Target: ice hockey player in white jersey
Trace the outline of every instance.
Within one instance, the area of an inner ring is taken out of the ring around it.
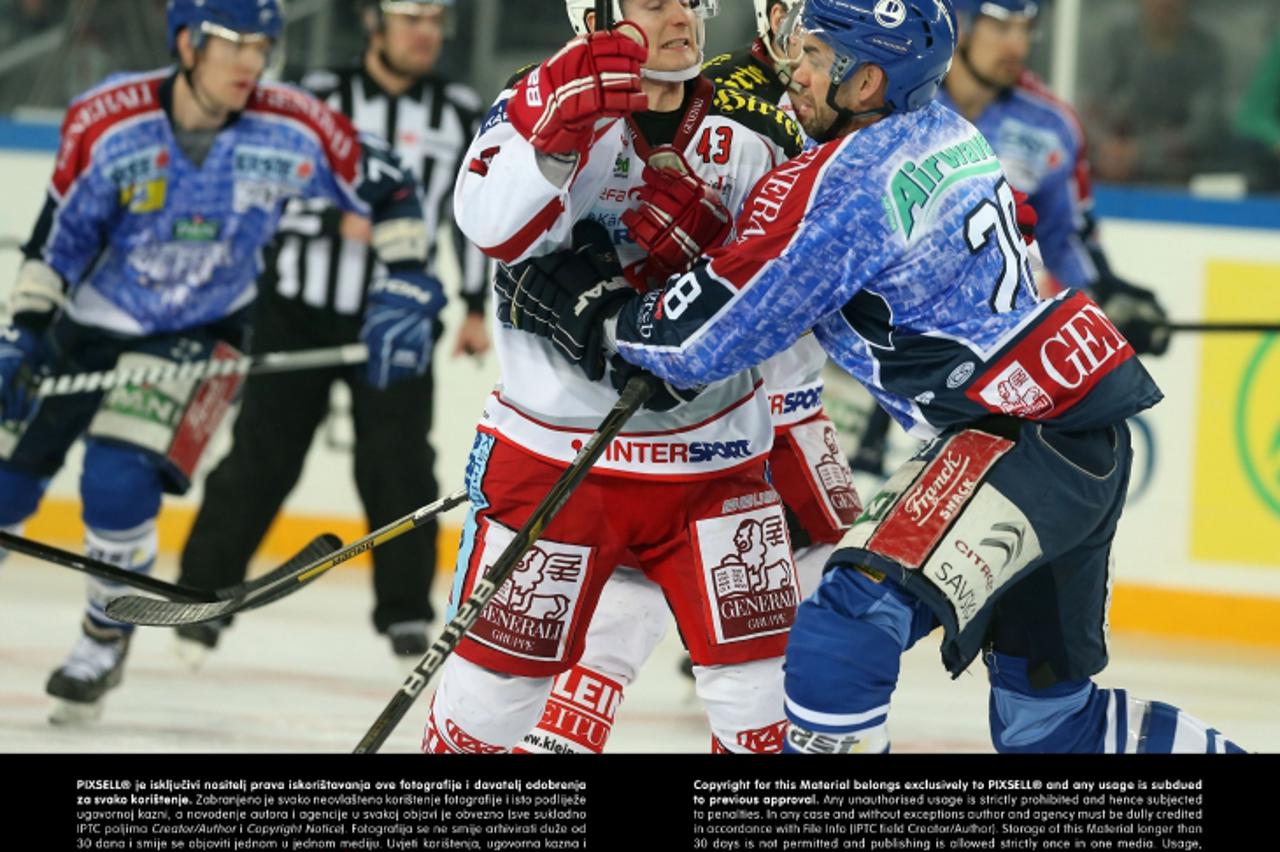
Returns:
[[[688,402],[675,392],[630,421],[446,664],[423,740],[425,751],[504,751],[513,748],[541,717],[554,679],[577,661],[603,585],[618,565],[635,566],[662,589],[698,667],[697,686],[716,738],[730,751],[779,751],[782,729],[780,656],[799,595],[782,506],[764,474],[773,434],[767,393],[758,370],[747,370],[719,381]],[[800,148],[796,125],[771,105],[734,91],[720,92],[700,74],[703,19],[716,5],[702,0],[625,0],[613,8],[618,27],[595,33],[592,2],[566,2],[577,38],[501,93],[472,146],[455,192],[456,219],[471,240],[505,265],[547,255],[579,242],[596,250],[567,255],[570,265],[619,269],[640,290],[691,264],[704,247],[720,243],[756,179]],[[473,511],[466,523],[452,603],[460,603],[606,413],[632,369],[624,362],[591,364],[585,372],[564,361],[551,344],[514,330],[504,310],[494,339],[503,377],[486,408],[467,471]],[[681,218],[664,221],[659,204],[640,204],[647,187],[656,196],[680,198]],[[684,173],[646,165],[655,152],[682,160]]]
[[[802,603],[788,642],[786,666],[787,749],[811,754],[888,751],[888,714],[903,651],[940,626],[944,666],[957,676],[982,652],[991,682],[990,721],[997,752],[1234,751],[1237,746],[1177,707],[1098,687],[1091,679],[1108,663],[1106,617],[1110,546],[1124,502],[1131,456],[1125,419],[1163,397],[1111,320],[1083,293],[1069,289],[1053,299],[1039,298],[1017,229],[1014,195],[988,142],[971,124],[933,99],[956,45],[950,0],[802,0],[783,28],[789,55],[797,56],[795,111],[817,146],[759,181],[737,222],[737,237],[655,292],[620,297],[593,280],[549,275],[532,263],[511,271],[521,284],[507,295],[519,328],[553,340],[578,342],[559,351],[578,363],[617,354],[680,389],[697,389],[776,354],[811,329],[833,360],[861,381],[906,430],[929,442],[894,475],[841,542],[817,591]]]
[[[805,336],[785,351],[759,365],[767,388],[774,427],[774,444],[768,458],[770,480],[781,497],[798,573],[800,596],[815,590],[828,555],[862,509],[849,466],[839,447],[835,426],[823,411],[821,372],[827,357],[813,336]],[[590,625],[581,661],[557,677],[541,721],[523,740],[519,751],[598,753],[604,749],[624,693],[668,628],[671,613],[660,588],[635,569],[619,568],[609,577]],[[759,66],[737,68],[725,65],[723,56],[704,65],[703,75],[715,81],[718,101],[738,103],[742,91],[781,108],[790,106],[778,74],[787,75],[785,59],[762,53],[770,58],[767,79]],[[758,19],[763,21],[763,34],[745,54],[757,61],[756,47],[770,36],[768,6],[779,21],[780,0],[757,0]],[[743,183],[753,183],[760,175],[747,169],[734,176]],[[775,84],[738,88],[738,82],[759,83],[765,79]],[[682,664],[682,672],[697,677],[687,657]],[[654,211],[655,218],[678,215],[679,210]],[[712,749],[720,749],[719,739],[712,737]],[[762,114],[758,106],[747,115]],[[789,155],[800,153],[792,145]]]

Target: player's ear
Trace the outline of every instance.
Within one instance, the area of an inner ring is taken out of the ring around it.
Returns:
[[[594,32],[596,28],[595,25],[595,11],[587,11],[584,17],[585,26],[589,32]]]
[[[189,69],[193,67],[195,63],[195,51],[191,42],[190,27],[184,27],[177,35],[175,44],[180,67],[184,69]]]

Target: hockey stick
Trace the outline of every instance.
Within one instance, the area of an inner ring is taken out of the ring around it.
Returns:
[[[189,602],[212,602],[239,597],[271,583],[280,576],[307,565],[341,547],[341,540],[329,532],[318,536],[286,562],[260,577],[231,586],[212,590],[196,588],[188,585],[168,582],[115,566],[103,561],[71,552],[0,530],[0,547],[94,576],[165,596],[173,600]]]
[[[269,582],[259,582],[252,588],[232,597],[214,602],[191,602],[167,601],[133,595],[117,598],[107,605],[106,614],[116,620],[133,624],[152,626],[172,626],[204,622],[226,617],[241,611],[265,605],[288,595],[320,576],[331,568],[422,525],[440,513],[467,501],[467,491],[459,490],[375,531],[339,550],[294,567],[290,571],[276,570]]]
[[[617,402],[579,452],[571,465],[567,468],[486,573],[476,584],[470,597],[460,605],[456,615],[447,625],[355,748],[353,754],[373,753],[378,750],[487,605],[588,473],[594,463],[630,418],[655,391],[658,380],[646,373],[632,378],[624,388]]]
[[[594,6],[595,16],[595,31],[602,32],[612,28],[616,22],[613,19],[612,13],[613,7],[613,0],[595,0]]]
[[[1202,323],[1169,323],[1167,327],[1172,332],[1223,333],[1273,333],[1280,332],[1280,323],[1244,323],[1222,322],[1206,322]]]
[[[364,344],[350,344],[342,346],[290,352],[267,353],[226,359],[217,359],[45,377],[39,380],[38,397],[58,396],[109,390],[117,386],[133,383],[148,384],[179,379],[199,380],[236,374],[250,375],[356,364],[367,361],[368,353]]]

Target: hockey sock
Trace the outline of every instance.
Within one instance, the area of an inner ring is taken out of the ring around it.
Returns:
[[[1033,689],[1027,674],[1027,660],[994,652],[986,657],[991,685],[989,711],[993,745],[1001,753],[1226,753],[1243,751],[1235,743],[1178,707],[1162,702],[1132,698],[1125,689],[1100,689],[1090,680],[1064,681],[1044,689]]]
[[[899,675],[901,654],[933,625],[925,608],[890,582],[877,582],[851,566],[838,566],[827,573],[815,593],[801,603],[789,637],[786,659],[786,711],[790,724],[785,751],[858,753],[888,751],[889,744],[887,725],[890,699]]]
[[[85,545],[87,555],[124,569],[149,575],[154,566],[158,540],[154,519],[128,530],[108,530],[91,527],[86,528]],[[87,624],[97,629],[90,632],[97,634],[129,635],[134,626],[109,618],[105,611],[107,604],[128,591],[128,586],[91,576],[87,581],[88,598],[85,616]]]
[[[539,722],[514,750],[518,753],[550,753],[601,754],[612,731],[618,709],[623,699],[624,684],[617,679],[586,667],[580,663],[556,678]]]
[[[429,753],[500,753],[510,751],[536,723],[544,707],[553,682],[551,677],[539,678],[518,676],[491,671],[455,655],[446,664],[433,700],[422,744],[423,751]]]
[[[711,752],[716,753],[776,753],[782,750],[786,722],[780,711],[782,704],[782,657],[777,657],[743,663],[717,666],[693,666],[696,691],[705,706],[712,734]]]

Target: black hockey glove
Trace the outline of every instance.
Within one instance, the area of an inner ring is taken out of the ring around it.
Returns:
[[[669,411],[677,406],[691,401],[701,393],[705,386],[687,390],[679,389],[667,382],[657,380],[655,392],[642,404],[644,409],[661,412]],[[620,394],[631,379],[646,372],[643,368],[634,365],[624,359],[619,355],[614,355],[610,360],[610,382]]]
[[[574,227],[574,247],[508,267],[500,267],[495,282],[499,322],[548,339],[571,361],[581,367],[589,379],[597,381],[604,377],[606,368],[603,325],[605,320],[619,311],[624,303],[636,293],[625,280],[613,245],[605,228],[592,220],[583,220]]]
[[[1152,291],[1129,283],[1112,275],[1106,275],[1092,285],[1087,291],[1133,347],[1136,354],[1162,355],[1168,348],[1170,333],[1167,314]]]

